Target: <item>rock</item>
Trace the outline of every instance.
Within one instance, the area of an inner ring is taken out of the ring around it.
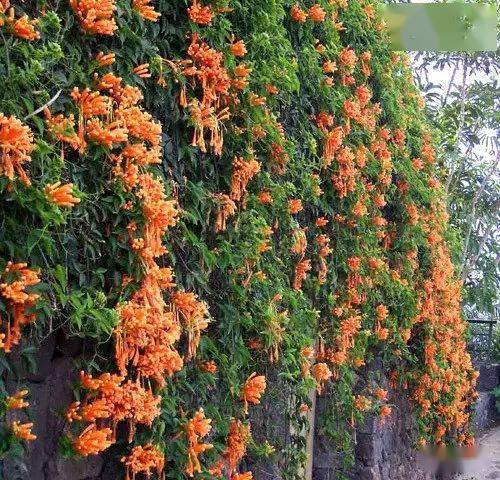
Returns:
[[[91,457],[79,460],[71,460],[63,459],[59,452],[59,440],[64,433],[65,420],[62,414],[65,407],[73,401],[72,385],[78,377],[72,358],[59,357],[50,362],[44,360],[43,373],[35,377],[36,381],[28,382],[27,387],[30,392],[30,411],[34,422],[33,433],[37,435],[37,439],[28,443],[23,465],[12,459],[5,459],[0,464],[5,479],[13,480],[98,480],[103,463],[100,457]],[[18,387],[18,381],[6,380],[8,391],[15,391]],[[20,421],[29,421],[18,411],[8,413]]]
[[[352,480],[430,480],[435,478],[436,465],[426,465],[417,463],[416,453],[413,449],[413,445],[417,436],[417,430],[407,394],[403,391],[390,391],[381,363],[377,361],[366,367],[364,373],[359,376],[358,383],[354,390],[359,392],[363,391],[364,386],[368,384],[371,378],[378,378],[378,385],[389,390],[389,402],[393,407],[392,413],[383,424],[379,418],[369,414],[363,422],[356,426],[356,431],[353,437],[356,441],[354,448],[355,465],[346,477]],[[341,460],[335,452],[335,446],[331,440],[323,434],[321,427],[317,424],[314,443],[314,451],[313,480],[320,480],[338,478],[338,474],[341,469]],[[327,398],[322,398],[317,401],[319,416],[329,403]]]
[[[44,467],[44,480],[91,480],[98,479],[103,466],[103,461],[101,457],[91,457],[83,459],[75,460],[64,459],[59,457],[56,457],[49,460]]]
[[[488,364],[489,365],[482,365],[479,369],[479,375],[476,387],[478,392],[489,392],[495,389],[500,383],[500,365],[496,364],[492,365]]]

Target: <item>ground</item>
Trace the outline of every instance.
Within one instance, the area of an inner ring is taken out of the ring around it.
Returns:
[[[500,479],[500,425],[484,434],[478,441],[479,446],[477,456],[471,459],[467,459],[463,460],[463,473],[459,476],[457,480],[489,480]]]

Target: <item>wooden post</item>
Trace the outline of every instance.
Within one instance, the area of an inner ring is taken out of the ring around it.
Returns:
[[[307,433],[306,447],[307,457],[306,466],[304,474],[304,480],[312,480],[313,466],[314,446],[315,424],[316,397],[316,389],[313,389],[310,394],[311,404],[311,408],[308,414],[309,431]]]

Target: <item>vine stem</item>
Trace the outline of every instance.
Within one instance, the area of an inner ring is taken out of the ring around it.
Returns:
[[[60,95],[62,91],[62,89],[61,89],[57,91],[57,92],[49,101],[31,113],[29,115],[25,116],[23,120],[25,121],[41,112],[47,107],[48,107],[54,103]]]

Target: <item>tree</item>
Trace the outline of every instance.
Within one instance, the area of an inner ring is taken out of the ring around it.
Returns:
[[[498,226],[500,201],[499,182],[499,148],[498,136],[500,124],[497,74],[500,70],[500,60],[497,52],[463,53],[446,54],[426,52],[414,55],[413,60],[416,80],[424,94],[429,118],[436,130],[441,154],[440,160],[447,173],[445,185],[449,195],[449,209],[452,223],[462,236],[460,251],[456,259],[465,288],[464,311],[468,318],[498,318],[500,277],[499,267],[500,255],[498,244],[500,233]]]

